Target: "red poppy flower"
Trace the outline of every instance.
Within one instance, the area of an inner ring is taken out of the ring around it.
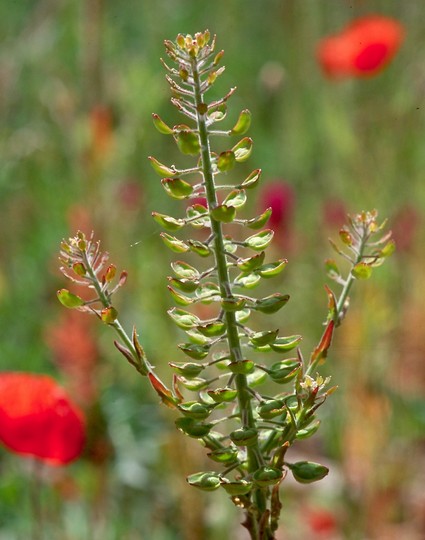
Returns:
[[[370,77],[380,72],[392,59],[397,52],[404,38],[404,27],[396,20],[386,17],[377,15],[363,17],[353,21],[339,33],[325,38],[318,44],[317,53],[318,60],[325,74],[331,78],[364,77]]]
[[[80,411],[71,401],[64,390],[49,376],[24,373],[9,372],[0,374],[0,440],[8,449],[21,455],[33,456],[53,465],[64,465],[77,458],[83,450],[85,436],[83,415]]]

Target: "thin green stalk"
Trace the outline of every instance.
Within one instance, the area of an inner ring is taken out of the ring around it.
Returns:
[[[202,166],[208,205],[210,209],[216,208],[217,204],[216,191],[214,183],[214,177],[211,160],[209,136],[206,120],[206,114],[202,114],[198,111],[204,109],[204,103],[200,85],[200,79],[196,59],[192,59],[192,70],[194,82],[194,95],[197,114],[197,124],[201,149]],[[221,223],[211,218],[211,226],[213,237],[214,249],[220,293],[223,299],[230,300],[234,298],[231,288]],[[247,428],[256,428],[251,402],[251,396],[246,375],[238,373],[235,377],[235,382],[238,393],[238,401],[242,424]],[[231,311],[225,311],[225,317],[227,328],[227,338],[231,360],[237,362],[242,361],[243,358],[235,313]],[[258,443],[247,448],[248,454],[248,472],[253,474],[262,464],[262,456]],[[255,502],[258,508],[260,516],[264,513],[267,507],[268,490],[257,489],[254,493]],[[258,523],[253,519],[255,531],[250,531],[254,539],[259,539],[259,532]]]

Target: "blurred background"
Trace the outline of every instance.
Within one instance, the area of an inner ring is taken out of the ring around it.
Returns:
[[[118,268],[129,271],[128,283],[116,298],[121,320],[129,331],[135,323],[151,361],[165,377],[167,363],[181,356],[174,347],[182,335],[164,313],[173,303],[165,289],[172,254],[164,248],[152,210],[181,216],[182,205],[167,198],[146,157],[150,154],[167,163],[185,164],[170,138],[161,136],[152,126],[151,113],[156,112],[171,126],[182,121],[169,102],[169,92],[159,58],[164,56],[163,40],[209,28],[224,51],[226,70],[210,97],[222,97],[232,85],[239,87],[229,106],[229,129],[243,107],[252,111],[253,156],[235,171],[241,179],[257,166],[263,169],[262,183],[250,201],[250,215],[274,200],[277,207],[272,255],[291,260],[283,276],[267,282],[260,292],[290,292],[290,305],[260,323],[304,336],[303,351],[307,356],[320,337],[326,306],[324,259],[334,256],[326,238],[336,236],[346,214],[377,208],[381,217],[388,218],[398,245],[397,253],[366,282],[356,286],[347,320],[338,332],[324,372],[340,387],[320,411],[323,426],[313,439],[295,445],[291,455],[322,462],[332,468],[328,478],[317,484],[299,487],[286,480],[282,487],[283,516],[279,539],[419,540],[425,538],[425,309],[424,246],[425,172],[425,39],[422,1],[370,0],[304,0],[230,1],[170,0],[113,2],[106,0],[25,0],[0,3],[0,112],[0,369],[51,374],[69,390],[87,415],[89,439],[84,457],[68,467],[33,469],[29,461],[0,450],[0,540],[28,539],[35,519],[40,523],[38,540],[212,540],[247,537],[239,524],[241,517],[220,491],[206,496],[186,486],[185,475],[209,466],[197,441],[187,440],[173,428],[174,414],[157,406],[157,398],[112,346],[113,333],[86,315],[65,310],[56,300],[56,290],[67,285],[57,269],[60,239],[93,228]],[[336,81],[325,78],[314,53],[321,37],[337,32],[353,18],[375,13],[393,17],[405,27],[406,39],[396,57],[384,71],[372,78]],[[30,491],[35,490],[42,510],[36,513]]]

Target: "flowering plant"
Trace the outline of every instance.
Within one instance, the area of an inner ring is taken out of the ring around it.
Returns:
[[[187,168],[165,165],[153,157],[149,158],[169,197],[190,202],[181,218],[153,212],[153,219],[166,230],[161,235],[164,244],[180,256],[192,255],[205,262],[201,267],[180,259],[172,263],[173,276],[169,278],[168,290],[177,305],[167,313],[188,338],[178,346],[188,359],[168,363],[173,373],[171,385],[162,382],[147,357],[134,327],[130,336],[123,327],[113,302],[114,293],[126,282],[126,272],[117,275],[116,266],[108,263],[108,254],[102,252],[98,240],[81,232],[61,245],[62,271],[70,280],[90,289],[91,295],[86,299],[65,289],[58,290],[59,301],[66,307],[94,314],[117,332],[116,348],[141,375],[146,377],[164,404],[177,412],[176,426],[182,433],[201,442],[212,462],[211,470],[195,472],[186,479],[191,486],[208,491],[223,489],[245,514],[244,525],[253,540],[272,540],[278,527],[281,510],[279,492],[286,475],[290,473],[299,483],[312,483],[328,475],[326,466],[310,461],[292,461],[288,451],[294,441],[312,436],[321,424],[315,413],[335,389],[317,370],[326,359],[335,329],[342,323],[348,307],[350,290],[356,280],[367,279],[394,249],[391,233],[379,237],[384,225],[377,224],[377,211],[357,213],[339,232],[343,248],[331,243],[337,254],[349,263],[345,277],[334,259],[326,260],[327,275],[341,288],[338,295],[327,286],[328,310],[321,339],[308,358],[304,358],[300,348],[301,335],[282,335],[277,328],[258,330],[255,326],[255,314],[273,314],[287,306],[289,295],[278,292],[262,297],[254,297],[251,292],[263,281],[281,274],[288,262],[284,257],[272,262],[266,259],[266,250],[273,238],[273,229],[265,228],[271,216],[270,207],[255,217],[246,218],[242,213],[250,192],[260,182],[261,170],[256,168],[243,180],[229,181],[237,164],[249,158],[253,144],[252,138],[244,136],[250,126],[251,114],[244,109],[231,129],[220,130],[214,126],[226,117],[228,101],[235,88],[219,99],[207,102],[206,95],[225,68],[219,67],[224,51],[214,52],[215,40],[208,31],[190,36],[177,35],[176,42],[166,41],[165,48],[173,66],[164,63],[172,94],[171,101],[189,122],[170,127],[155,113],[152,118],[158,131],[173,138],[182,154],[194,157],[194,163]],[[220,153],[213,150],[212,141],[219,137],[226,138],[243,136]],[[173,235],[187,227],[197,230],[196,238],[179,238]],[[204,319],[198,310],[199,305],[209,306],[210,317]]]

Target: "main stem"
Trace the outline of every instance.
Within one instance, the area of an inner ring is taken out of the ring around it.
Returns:
[[[194,84],[194,94],[197,113],[197,124],[201,149],[202,169],[205,184],[206,194],[209,209],[214,209],[217,205],[216,190],[212,165],[208,129],[206,123],[206,113],[198,111],[204,111],[205,107],[200,86],[200,79],[196,59],[192,59],[192,68]],[[234,300],[230,282],[221,223],[210,216],[215,258],[221,297],[227,300]],[[251,401],[252,396],[250,392],[246,375],[242,374],[235,374],[235,380],[236,388],[238,392],[238,401],[242,424],[246,428],[256,428]],[[268,489],[256,489],[253,494],[258,513],[255,517],[249,514],[246,525],[253,540],[273,539],[274,535],[270,532],[266,535],[261,534],[259,522],[267,509],[267,502],[270,494]],[[235,313],[231,311],[225,311],[225,317],[230,358],[232,362],[241,362],[243,358]],[[261,451],[258,443],[247,448],[248,458],[248,473],[254,473],[263,463]],[[269,526],[263,528],[269,530]]]

